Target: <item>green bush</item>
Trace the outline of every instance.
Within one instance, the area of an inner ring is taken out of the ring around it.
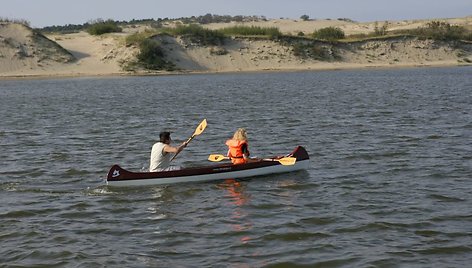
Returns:
[[[464,38],[466,35],[466,31],[464,27],[450,25],[449,23],[442,22],[436,21],[432,21],[434,22],[429,23],[427,27],[427,31],[429,31],[431,35],[434,39],[451,40],[458,40]]]
[[[428,23],[426,28],[423,29],[423,34],[424,34],[434,39],[445,40],[457,40],[461,39],[465,32],[465,30],[463,27],[455,26],[450,25],[449,23],[437,21],[433,21],[429,23]]]
[[[323,28],[314,32],[313,35],[314,38],[319,39],[331,41],[336,40],[343,39],[345,38],[345,34],[343,30],[337,27],[325,27],[327,28]]]
[[[125,42],[126,46],[134,45],[138,45],[144,41],[145,40],[150,38],[158,33],[157,31],[149,30],[144,30],[146,31],[131,34],[126,37]]]
[[[270,27],[248,26],[232,26],[234,27],[229,27],[218,30],[223,34],[228,35],[255,36],[268,36],[271,38],[277,38],[283,35],[277,27]]]
[[[308,21],[309,20],[309,16],[307,15],[303,15],[299,18],[302,19],[304,21]]]
[[[154,40],[150,39],[144,39],[139,45],[140,51],[137,57],[137,65],[142,67],[146,69],[155,70],[175,70],[175,65],[169,61],[165,60],[165,55],[163,50],[158,42]]]
[[[178,35],[189,38],[191,42],[197,43],[201,45],[213,45],[217,46],[224,43],[225,35],[218,31],[206,29],[198,25],[190,24],[192,25],[180,25],[175,28],[167,29],[167,32],[174,35]]]
[[[467,40],[472,41],[472,33],[465,28],[461,26],[450,25],[449,23],[437,21],[433,21],[429,23],[424,27],[421,27],[416,29],[399,31],[395,33],[408,34],[425,38],[428,38],[436,40],[442,40],[446,41],[451,40]]]
[[[92,35],[101,35],[106,33],[117,32],[122,32],[122,28],[119,27],[115,21],[111,20],[104,21],[102,20],[98,20],[92,23],[91,23],[89,27],[87,28],[87,32]]]

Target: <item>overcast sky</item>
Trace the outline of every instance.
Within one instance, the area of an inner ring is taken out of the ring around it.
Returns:
[[[170,18],[186,17],[204,15],[208,13],[220,15],[252,15],[265,16],[269,18],[289,18],[298,19],[302,15],[308,15],[311,19],[340,18],[349,18],[358,22],[434,18],[446,18],[472,16],[472,0],[333,0],[185,0],[126,0],[82,0],[78,1],[62,0],[0,0],[0,17],[14,19],[24,19],[30,22],[32,27],[41,27],[54,25],[81,24],[97,18],[118,20]]]

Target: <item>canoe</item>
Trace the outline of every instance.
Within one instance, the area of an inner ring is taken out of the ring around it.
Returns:
[[[249,163],[234,165],[230,163],[212,165],[201,167],[184,168],[179,170],[156,172],[132,172],[124,169],[117,165],[112,166],[107,175],[107,185],[116,186],[139,186],[154,185],[169,184],[187,182],[198,182],[251,177],[279,173],[290,172],[298,170],[307,169],[309,165],[309,156],[307,152],[302,146],[298,146],[289,154],[283,157],[296,157],[296,162],[292,165],[283,165],[276,160],[281,158],[281,156]]]

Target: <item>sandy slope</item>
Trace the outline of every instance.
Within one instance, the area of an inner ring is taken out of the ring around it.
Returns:
[[[58,73],[69,73],[73,75],[85,75],[102,74],[106,75],[111,74],[118,74],[123,73],[122,69],[120,65],[120,61],[124,61],[132,59],[137,51],[136,49],[124,47],[123,39],[125,34],[104,35],[99,37],[90,35],[84,32],[64,35],[53,35],[47,36],[69,51],[75,56],[77,60],[73,65],[69,66],[65,69],[60,68],[53,70]]]
[[[17,74],[19,72],[47,72],[52,67],[61,66],[66,65],[74,60],[73,56],[55,43],[25,26],[17,24],[0,23],[0,74],[3,75]]]
[[[405,39],[351,43],[338,50],[340,61],[322,61],[297,57],[293,53],[293,47],[269,40],[232,38],[222,47],[204,47],[190,44],[179,38],[159,37],[169,58],[183,71],[200,72],[227,72],[277,70],[293,70],[407,66],[428,66],[469,64],[472,59],[472,45],[457,47],[452,47],[448,44],[429,40]],[[69,34],[51,35],[47,36],[52,42],[30,37],[33,35],[31,29],[17,24],[1,24],[0,29],[0,77],[57,76],[104,75],[129,74],[122,70],[120,62],[132,60],[138,51],[136,47],[125,47],[124,38],[132,32],[143,30],[142,27],[128,28],[123,33],[92,36],[84,32]],[[305,21],[280,19],[248,23],[246,24],[267,27],[278,27],[283,33],[295,35],[300,32],[311,34],[314,30],[330,26],[341,27],[347,35],[372,32],[376,23],[359,23],[336,20],[321,20]],[[388,30],[414,28],[425,25],[429,20],[417,20],[413,21],[388,21]],[[472,28],[472,17],[443,20],[447,22]],[[206,24],[206,28],[217,29],[230,26],[234,23]],[[54,42],[68,51],[61,51]],[[380,27],[385,22],[377,22]]]
[[[225,44],[227,54],[217,55],[211,52],[220,48],[212,47],[188,46],[180,38],[171,42],[167,40],[165,48],[171,59],[179,68],[190,71],[203,72],[209,71],[217,72],[254,71],[283,70],[310,70],[378,67],[437,66],[468,64],[466,61],[472,61],[472,45],[464,48],[452,47],[447,43],[429,40],[419,40],[415,38],[409,39],[393,39],[386,41],[375,41],[347,44],[337,52],[342,59],[338,61],[321,61],[313,59],[302,59],[294,55],[292,47],[283,45],[277,42],[262,40],[232,39]]]

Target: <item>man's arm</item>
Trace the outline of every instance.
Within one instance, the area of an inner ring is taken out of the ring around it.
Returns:
[[[185,148],[187,144],[185,142],[183,143],[179,146],[178,147],[174,147],[169,145],[165,145],[163,149],[164,152],[169,153],[177,153],[181,151]]]

